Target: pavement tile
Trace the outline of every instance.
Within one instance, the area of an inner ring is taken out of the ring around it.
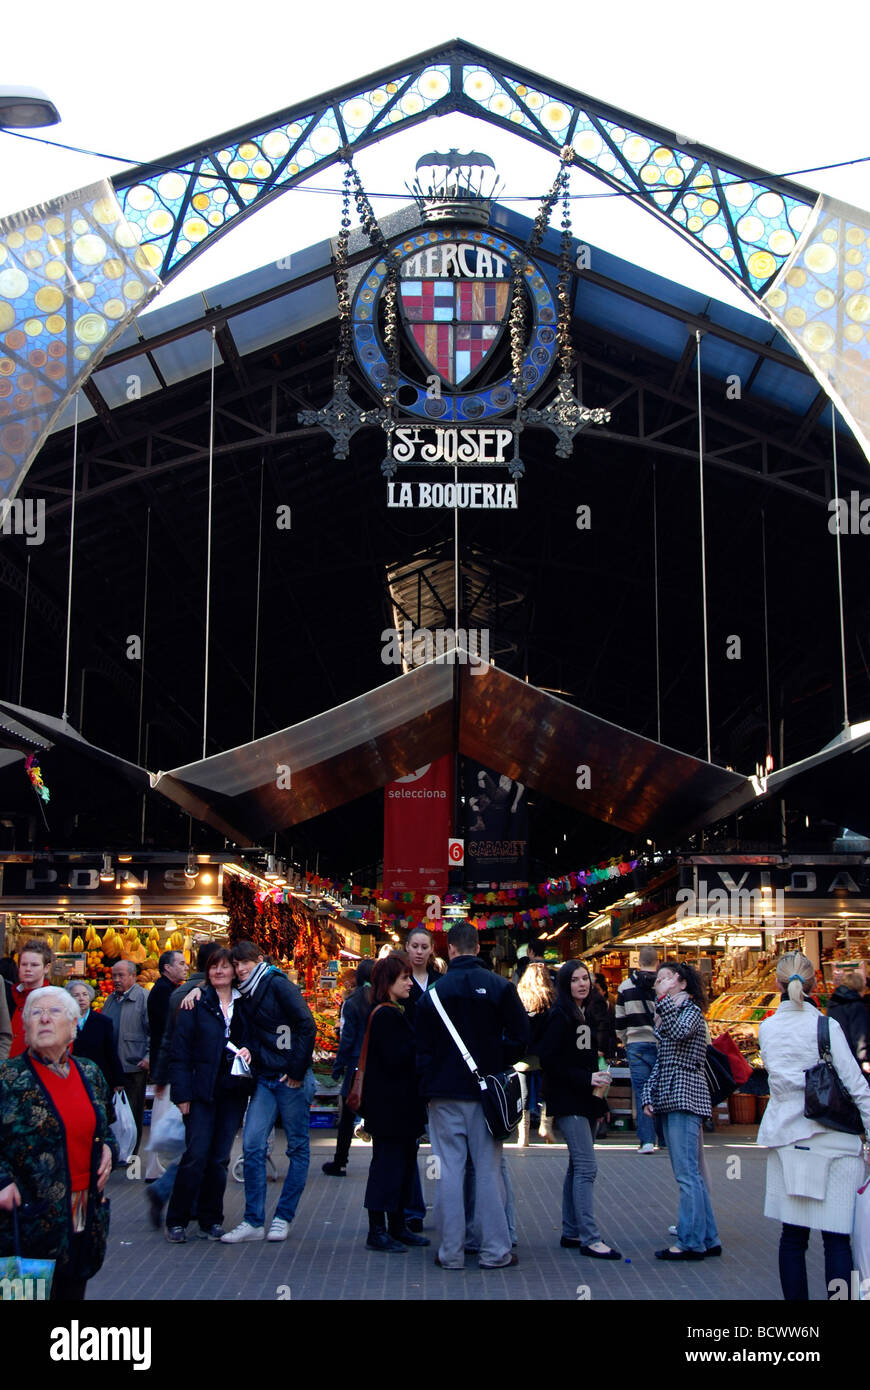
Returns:
[[[346,1179],[339,1181],[321,1173],[321,1164],[331,1154],[335,1135],[313,1135],[309,1179],[287,1242],[231,1245],[197,1240],[193,1224],[185,1246],[172,1246],[148,1222],[143,1183],[116,1172],[109,1181],[113,1221],[104,1269],[88,1284],[88,1299],[226,1301],[381,1301],[385,1300],[472,1301],[738,1301],[781,1300],[777,1263],[779,1225],[763,1217],[765,1153],[755,1148],[748,1133],[734,1128],[708,1136],[707,1157],[712,1179],[714,1207],[725,1253],[723,1257],[688,1266],[656,1262],[652,1251],[671,1243],[666,1228],[676,1217],[677,1191],[666,1152],[640,1157],[631,1135],[597,1144],[596,1216],[604,1238],[623,1252],[623,1263],[599,1262],[559,1248],[561,1187],[567,1161],[566,1147],[533,1143],[527,1148],[505,1147],[516,1199],[520,1265],[503,1272],[479,1270],[472,1255],[464,1272],[442,1271],[433,1265],[435,1246],[398,1256],[380,1255],[364,1249],[368,1221],[362,1204],[372,1148],[355,1142]],[[824,1283],[821,1239],[813,1235],[808,1260],[811,1297],[822,1299]],[[243,1186],[229,1179],[224,1224],[228,1230],[243,1218]],[[435,1189],[422,1160],[423,1191],[430,1206]],[[270,1217],[277,1200],[279,1185],[270,1182],[266,1201]],[[277,1152],[279,1180],[283,1180],[286,1159]],[[433,1237],[431,1212],[426,1233]]]

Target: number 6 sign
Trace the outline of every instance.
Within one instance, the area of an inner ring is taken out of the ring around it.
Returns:
[[[448,841],[448,859],[451,866],[464,866],[464,840],[461,838],[450,838]]]

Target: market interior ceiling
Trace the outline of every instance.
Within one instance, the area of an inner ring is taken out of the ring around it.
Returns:
[[[611,423],[583,431],[570,461],[556,459],[550,434],[527,431],[518,511],[460,513],[461,620],[469,628],[484,608],[501,668],[581,709],[697,758],[706,759],[695,330],[701,329],[712,761],[748,775],[764,758],[770,740],[777,767],[816,753],[843,725],[835,539],[829,528],[832,456],[829,402],[798,359],[767,324],[592,248],[590,268],[574,276],[572,329],[583,401],[611,409]],[[452,554],[453,512],[387,508],[379,431],[358,433],[346,462],[334,460],[328,434],[298,425],[297,412],[330,396],[338,328],[329,244],[319,244],[284,268],[270,266],[149,316],[103,361],[85,390],[95,414],[80,426],[69,713],[88,741],[148,769],[182,768],[202,754],[211,326],[217,343],[208,754],[219,752],[334,708],[396,675],[383,661],[385,630],[395,625],[396,575],[411,569],[437,577]],[[60,715],[63,701],[72,432],[51,436],[32,468],[21,496],[46,500],[46,537],[39,547],[4,535],[0,564],[3,643],[2,693],[9,701]],[[43,773],[53,793],[42,823],[20,766],[0,768],[4,845],[27,840],[26,817],[36,815],[36,844],[136,845],[144,831],[141,792],[101,774],[72,771],[48,754]],[[372,793],[294,829],[285,847],[319,849],[330,871],[363,870],[381,856],[380,794]],[[532,852],[545,872],[643,845],[541,795],[533,805]],[[870,716],[866,536],[842,536],[849,713],[853,724]],[[186,846],[188,816],[152,797],[143,816],[147,843]],[[837,432],[840,492],[867,495],[866,463],[848,431]],[[778,831],[776,816],[760,807],[739,829],[759,841]],[[496,206],[492,222],[524,239],[530,223]],[[538,258],[551,265],[558,245],[551,233]],[[142,399],[127,400],[130,375],[144,383]],[[214,843],[214,831],[194,826],[195,843]],[[275,525],[279,507],[291,508],[290,529]],[[127,657],[140,636],[145,662]],[[579,507],[589,507],[589,527],[578,527]],[[792,807],[793,834],[805,822]]]

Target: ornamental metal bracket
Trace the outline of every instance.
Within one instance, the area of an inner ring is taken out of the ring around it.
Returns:
[[[319,410],[307,409],[298,412],[299,422],[304,425],[320,426],[333,436],[333,452],[336,459],[348,458],[350,439],[362,427],[368,425],[383,425],[389,413],[380,408],[361,410],[349,393],[348,379],[344,373],[340,373],[334,378],[332,398]]]
[[[573,451],[572,446],[574,438],[589,424],[610,423],[611,412],[601,407],[596,408],[584,407],[574,393],[572,378],[567,372],[559,375],[557,393],[544,409],[528,409],[523,413],[526,423],[550,428],[557,438],[556,457],[571,458]]]

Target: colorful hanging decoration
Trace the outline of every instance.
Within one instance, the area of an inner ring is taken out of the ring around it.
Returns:
[[[42,778],[42,773],[37,760],[37,755],[34,751],[26,758],[25,769],[34,791],[41,801],[48,803],[50,799],[50,793]]]

